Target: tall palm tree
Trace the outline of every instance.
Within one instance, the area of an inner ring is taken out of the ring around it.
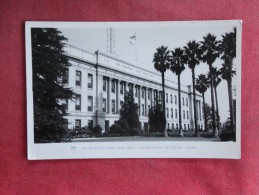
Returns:
[[[202,61],[207,63],[209,66],[209,71],[212,72],[213,64],[220,54],[219,53],[219,41],[216,40],[216,36],[212,35],[210,33],[203,37],[203,41],[201,41],[201,46],[203,53],[202,57]],[[210,78],[211,94],[212,113],[212,124],[214,136],[217,137],[217,135],[215,123],[215,110],[214,99],[213,80],[212,76],[214,75],[210,74]]]
[[[228,90],[229,102],[230,118],[231,128],[234,129],[234,125],[233,108],[232,87],[232,77],[235,73],[236,72],[232,70],[233,68],[233,60],[236,56],[236,28],[233,28],[235,29],[231,32],[224,35],[222,35],[222,39],[220,42],[220,50],[222,55],[221,59],[225,60],[224,61],[224,63],[220,71],[222,75],[222,79],[225,79],[227,82]]]
[[[171,71],[177,75],[178,79],[178,94],[179,116],[179,136],[183,137],[182,123],[181,110],[181,81],[180,77],[182,72],[185,68],[186,60],[186,58],[184,54],[184,50],[180,48],[176,48],[174,51],[171,51],[170,62],[170,63],[168,67]]]
[[[217,129],[219,133],[220,121],[219,114],[218,103],[217,88],[217,87],[221,81],[220,74],[221,76],[221,72],[215,68],[213,66],[212,70],[211,75],[212,73],[213,82],[213,86],[215,94],[216,108],[216,118],[217,126],[216,124],[217,128]],[[210,71],[208,74],[208,80],[210,77]]]
[[[200,74],[196,79],[196,83],[195,87],[197,91],[201,93],[203,98],[203,112],[205,117],[204,118],[204,124],[205,130],[208,130],[207,126],[208,120],[207,122],[207,117],[206,117],[207,115],[205,105],[205,98],[204,93],[206,92],[209,87],[209,81],[205,74]]]
[[[191,41],[186,44],[188,45],[184,47],[184,50],[187,57],[187,62],[188,66],[191,70],[192,72],[193,96],[194,114],[195,134],[197,136],[199,136],[198,129],[197,121],[196,100],[195,82],[195,67],[200,63],[202,51],[200,47],[200,44],[195,41]]]
[[[166,118],[165,113],[165,91],[164,74],[166,70],[169,63],[169,50],[167,48],[169,47],[164,47],[162,44],[162,46],[156,49],[157,50],[155,54],[154,55],[153,61],[154,63],[154,68],[161,73],[162,79],[162,107],[164,115],[165,119]],[[165,133],[166,135],[166,131],[165,129]]]

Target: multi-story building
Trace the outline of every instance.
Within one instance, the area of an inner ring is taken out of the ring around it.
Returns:
[[[148,115],[149,109],[154,105],[154,97],[156,93],[161,96],[162,92],[161,79],[161,75],[142,68],[133,64],[101,52],[97,51],[93,53],[68,45],[67,44],[66,51],[72,65],[68,69],[62,80],[65,87],[72,88],[76,95],[76,100],[69,100],[64,103],[67,108],[68,116],[66,116],[70,128],[80,128],[84,126],[94,126],[98,124],[102,127],[103,131],[107,131],[112,124],[119,120],[119,112],[124,100],[125,93],[131,89],[134,91],[135,102],[139,107],[139,117],[142,129],[147,132],[149,128],[148,123]],[[179,127],[178,98],[177,83],[173,82],[169,80],[165,80],[165,96],[167,128],[173,128],[175,129]],[[182,129],[193,129],[193,103],[191,90],[191,86],[187,86],[181,85],[182,123]],[[197,93],[196,99],[198,125],[199,129],[203,129],[202,97]]]

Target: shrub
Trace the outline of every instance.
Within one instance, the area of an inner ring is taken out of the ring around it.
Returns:
[[[109,134],[112,135],[125,135],[126,133],[126,131],[122,129],[122,127],[118,124],[114,124],[110,127],[109,132]]]
[[[101,129],[100,125],[96,125],[93,129],[92,132],[94,135],[94,136],[98,137],[102,136],[102,127]]]

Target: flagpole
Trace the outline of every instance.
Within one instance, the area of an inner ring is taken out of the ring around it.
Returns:
[[[137,41],[136,32],[135,34],[135,56],[136,60],[135,58],[137,64]]]

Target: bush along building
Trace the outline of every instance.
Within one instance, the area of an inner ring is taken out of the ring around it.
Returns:
[[[72,89],[75,94],[75,99],[61,102],[63,103],[68,113],[66,117],[68,124],[68,129],[80,129],[84,127],[92,128],[98,125],[102,128],[102,133],[107,132],[111,126],[119,120],[120,112],[125,96],[129,90],[132,90],[135,102],[138,106],[138,110],[139,120],[141,124],[141,128],[145,133],[149,132],[148,114],[150,109],[154,107],[154,101],[157,94],[161,100],[162,96],[161,75],[142,68],[136,64],[130,63],[116,57],[98,51],[92,53],[70,45],[66,45],[65,49],[67,57],[69,57],[71,66],[67,68],[62,78],[62,82],[64,87]],[[178,97],[177,84],[169,80],[165,80],[165,105],[166,129],[179,129]],[[191,86],[181,85],[181,104],[182,126],[183,130],[194,129],[193,98]],[[198,129],[204,129],[204,125],[202,107],[202,96],[196,93],[196,106]]]

